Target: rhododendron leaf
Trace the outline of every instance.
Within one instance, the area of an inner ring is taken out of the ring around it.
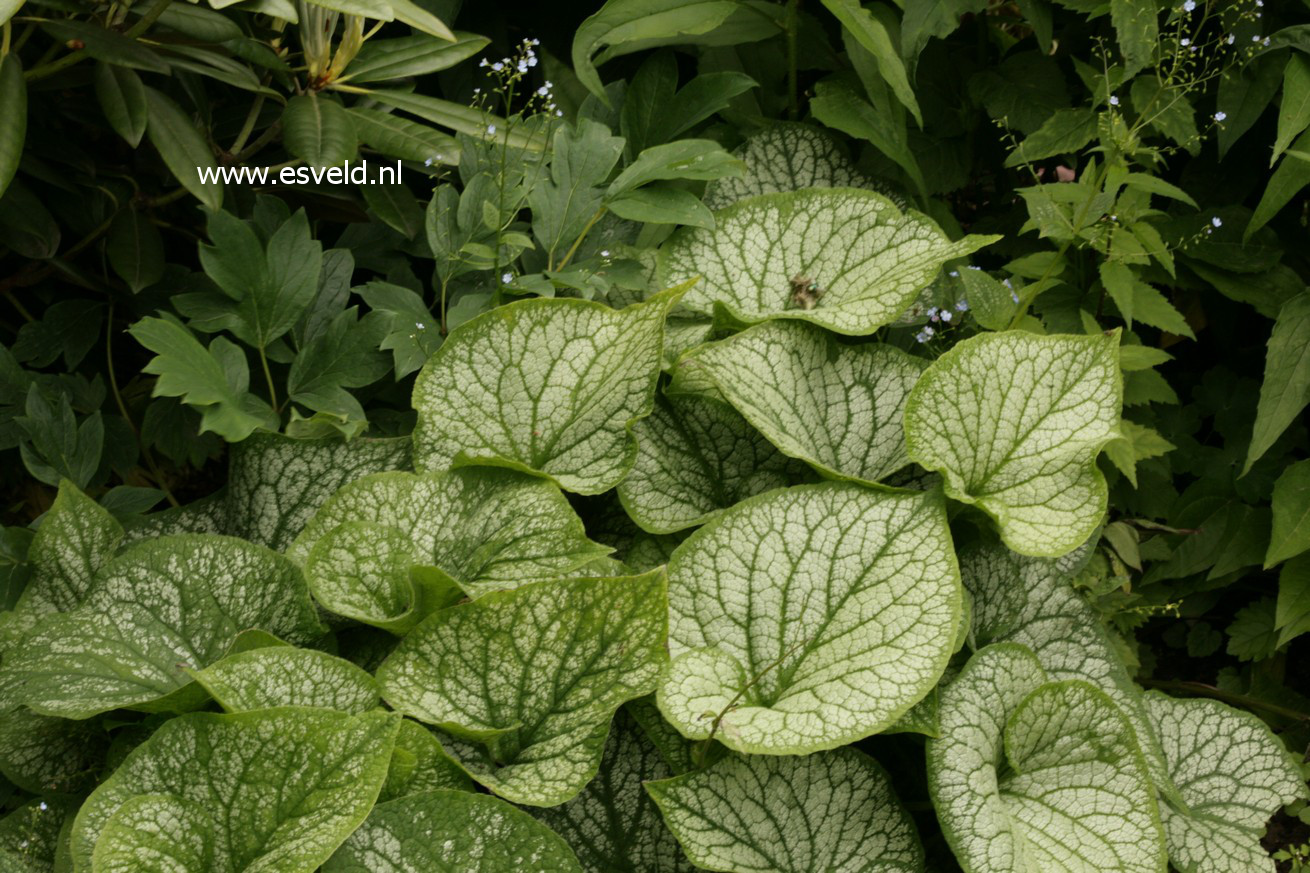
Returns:
[[[782,455],[734,409],[714,399],[691,395],[658,396],[653,413],[634,427],[639,446],[634,467],[616,491],[627,512],[643,529],[653,533],[669,533],[701,524],[743,499],[806,476],[806,468]]]
[[[509,470],[490,468],[463,468],[447,472],[420,474],[396,472],[368,476],[347,485],[326,502],[287,551],[289,556],[305,562],[307,580],[316,598],[333,612],[403,634],[427,614],[464,597],[533,580],[567,575],[612,550],[587,539],[583,525],[561,492],[552,483]]]
[[[707,185],[703,203],[713,211],[749,197],[808,188],[879,188],[872,180],[856,169],[834,138],[819,128],[799,123],[783,123],[773,125],[751,136],[735,154],[747,165],[744,175],[717,179]]]
[[[1099,526],[1107,506],[1107,486],[1094,460],[1106,443],[1117,437],[1122,398],[1122,380],[1117,358],[1118,336],[1040,336],[1020,331],[977,335],[954,346],[927,369],[911,393],[905,413],[905,426],[911,460],[944,476],[947,496],[978,506],[995,519],[1004,542],[1014,551],[1033,556],[1059,556],[1079,546]]]
[[[486,745],[486,755],[460,761],[476,780],[512,802],[549,807],[573,799],[596,774],[613,713],[624,701],[649,693],[666,658],[667,601],[664,573],[659,570],[635,577],[566,579],[533,583],[512,590],[493,592],[475,601],[436,612],[413,630],[377,672],[385,700],[395,708],[461,738]]]
[[[673,773],[643,729],[626,710],[620,710],[614,720],[597,776],[587,786],[580,795],[562,806],[531,810],[532,814],[562,836],[573,848],[586,873],[692,873],[695,869],[684,855],[643,786],[644,781],[669,778]]]
[[[1283,806],[1306,796],[1305,782],[1280,741],[1259,718],[1214,700],[1170,698],[1155,691],[1145,694],[1146,708],[1162,745],[1171,775],[1187,807],[1183,812],[1164,801],[1161,809],[1170,864],[1181,873],[1273,873],[1275,865],[1261,844],[1267,822]]]
[[[193,713],[169,721],[129,754],[109,778],[87,798],[73,825],[70,847],[76,873],[163,873],[180,870],[231,873],[257,870],[284,873],[313,873],[366,818],[383,783],[400,719],[395,714],[378,712],[354,715],[318,709],[288,707],[236,714]]]
[[[671,289],[621,311],[579,299],[531,299],[498,307],[456,328],[423,369],[415,383],[413,403],[419,414],[414,436],[414,459],[418,469],[440,471],[453,465],[482,464],[508,467],[548,477],[568,491],[595,495],[616,486],[631,467],[637,447],[630,431],[634,422],[650,413],[661,362],[664,318],[684,289]]]
[[[567,844],[556,834],[524,812],[493,796],[441,789],[378,804],[361,827],[352,834],[323,868],[324,873],[501,873],[520,871],[536,873],[581,873],[581,868]]]
[[[829,476],[876,482],[908,464],[902,419],[908,395],[927,363],[889,346],[875,344],[845,345],[821,328],[796,322],[771,322],[754,327],[730,338],[692,351],[679,362],[679,369],[698,369],[739,412],[785,454],[805,460]]]
[[[941,691],[940,736],[927,742],[929,789],[945,836],[966,873],[1164,873],[1163,833],[1153,791],[1132,729],[1108,696],[1082,681],[1050,682],[1035,655],[1020,645],[1000,644],[976,652],[957,679]]]
[[[353,713],[367,712],[379,705],[379,690],[371,675],[350,662],[321,651],[277,645],[229,655],[205,669],[190,671],[191,675],[226,711],[236,712],[290,705],[317,707]]]
[[[873,759],[855,749],[847,748],[800,757],[728,756],[708,768],[646,785],[668,824],[693,862],[702,869],[735,873],[810,873],[814,871],[858,870],[864,873],[916,873],[923,870],[924,857],[913,822],[894,794],[886,773]]]
[[[681,301],[685,309],[708,315],[721,308],[738,321],[753,323],[773,318],[804,319],[842,334],[865,335],[893,321],[907,308],[947,261],[967,255],[998,238],[975,236],[952,242],[931,220],[915,212],[903,213],[888,198],[870,191],[844,188],[807,190],[764,195],[743,200],[715,213],[715,229],[683,229],[661,249],[661,272],[669,284],[701,277]]]
[[[850,483],[826,483],[779,490],[743,501],[693,534],[675,551],[669,564],[670,650],[673,659],[660,682],[656,701],[667,719],[691,740],[714,737],[730,748],[750,753],[803,754],[852,742],[886,728],[934,687],[950,656],[961,609],[961,589],[940,494],[878,492]]]
[[[307,642],[323,632],[299,569],[282,555],[246,542],[216,535],[185,535],[158,539],[132,548],[101,568],[82,605],[71,612],[48,615],[39,622],[0,666],[0,700],[52,715],[81,719],[119,707],[172,710],[203,702],[203,694],[170,698],[190,683],[185,667],[205,667],[226,655],[242,631],[260,629],[293,643]]]

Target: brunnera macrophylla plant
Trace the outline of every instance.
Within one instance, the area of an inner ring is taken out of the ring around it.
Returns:
[[[725,183],[712,226],[683,228],[662,243],[654,268],[662,289],[624,307],[580,298],[505,302],[455,327],[418,373],[413,437],[343,441],[259,433],[236,445],[226,489],[202,501],[123,523],[68,481],[30,543],[31,580],[0,625],[0,771],[44,799],[0,822],[0,857],[10,870],[135,871],[679,871],[925,871],[923,826],[876,755],[878,734],[921,738],[929,802],[950,851],[966,873],[1143,873],[1272,870],[1259,839],[1271,813],[1304,795],[1304,782],[1279,740],[1255,717],[1214,700],[1183,700],[1138,687],[1098,615],[1071,582],[1092,557],[1108,506],[1099,453],[1123,438],[1121,333],[981,329],[967,305],[926,304],[990,237],[950,238],[934,220],[866,188],[809,186],[813,178],[859,179],[806,131],[795,144],[809,159],[790,180],[775,164]],[[599,503],[637,532],[623,537],[578,510]],[[939,327],[933,343],[918,341],[928,317]]]

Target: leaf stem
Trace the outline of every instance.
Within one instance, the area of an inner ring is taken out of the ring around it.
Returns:
[[[25,77],[29,82],[50,76],[76,64],[90,56],[80,48],[54,61],[42,64],[25,73]],[[145,33],[166,10],[171,4],[173,0],[155,0],[155,2],[137,22],[123,34],[128,38],[135,39]]]
[[[120,413],[137,440],[141,455],[150,470],[151,477],[172,507],[177,508],[181,505],[169,488],[162,473],[149,449],[142,440],[140,432],[134,423],[128,411],[119,389],[114,365],[112,341],[113,337],[114,307],[111,302],[108,309],[106,335],[106,356],[107,372],[112,393]]]
[[[580,234],[560,262],[554,266],[553,270],[562,270],[571,260],[590,231],[606,212],[606,207],[602,206],[591,218],[584,227]]]
[[[275,413],[280,417],[281,411],[275,386],[269,366],[265,349],[262,345],[258,347],[259,358],[270,396],[270,403]]]

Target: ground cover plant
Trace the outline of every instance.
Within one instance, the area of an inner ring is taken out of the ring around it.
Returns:
[[[614,0],[580,7],[442,0],[0,0],[0,441],[5,513],[0,556],[0,873],[516,871],[806,873],[1252,873],[1310,868],[1310,429],[1310,207],[1310,10],[1261,0],[902,0]]]

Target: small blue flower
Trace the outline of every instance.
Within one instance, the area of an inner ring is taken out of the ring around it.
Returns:
[[[513,276],[511,272],[507,272],[501,275],[502,284],[509,284],[513,280]]]
[[[1181,46],[1185,47],[1190,45],[1190,38],[1183,38],[1179,41]]]
[[[1215,228],[1221,227],[1223,223],[1220,217],[1216,216],[1211,218],[1211,225]]]
[[[952,312],[949,310],[942,310],[940,313],[940,320],[949,323],[952,319]]]
[[[1018,304],[1020,299],[1017,293],[1011,290],[1011,298],[1013,303]]]
[[[1183,8],[1184,12],[1189,13],[1195,10],[1196,6],[1195,0],[1186,0],[1183,4]]]
[[[955,305],[955,309],[960,312],[965,312],[969,310],[969,304],[964,300],[959,300]]]
[[[1119,106],[1119,97],[1112,95],[1109,98],[1109,104],[1112,106]]]
[[[496,131],[496,126],[493,124],[487,126],[487,135],[494,135]]]
[[[1012,282],[1010,278],[1006,278],[1002,280],[1002,284],[1007,288],[1013,289]]]
[[[1222,122],[1227,118],[1226,113],[1222,111],[1217,111],[1213,117],[1216,122]]]
[[[957,277],[959,276],[959,272],[955,270],[953,270],[949,272],[949,276],[953,277]]]
[[[927,315],[931,318],[935,318],[939,311],[939,307],[933,306],[928,308]]]
[[[925,326],[922,330],[915,335],[916,341],[922,344],[927,342],[932,337],[934,330],[929,326]]]

